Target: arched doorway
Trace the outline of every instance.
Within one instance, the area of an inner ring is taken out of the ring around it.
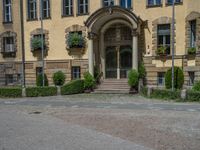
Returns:
[[[132,68],[137,70],[138,66],[138,36],[140,29],[141,25],[143,21],[138,17],[131,11],[118,6],[113,6],[111,7],[105,7],[100,9],[96,11],[86,20],[85,24],[88,30],[88,57],[89,71],[92,75],[94,72],[94,65],[99,68],[99,69],[103,74],[103,78],[115,78],[119,79],[122,78],[126,78],[128,70]]]
[[[127,26],[123,24],[119,23],[111,25],[105,32],[104,37],[104,42],[105,48],[104,46],[105,52],[105,78],[127,78],[128,74],[128,72],[132,67],[132,42],[131,29]]]

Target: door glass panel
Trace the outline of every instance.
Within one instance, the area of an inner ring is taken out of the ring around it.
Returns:
[[[130,46],[122,46],[120,49],[120,78],[127,78],[128,76],[128,72],[132,67],[132,50]]]
[[[116,47],[107,47],[106,50],[106,78],[117,78],[117,52],[115,48]]]

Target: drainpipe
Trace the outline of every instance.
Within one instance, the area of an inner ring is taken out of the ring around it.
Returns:
[[[22,57],[22,87],[25,88],[26,87],[25,72],[25,53],[24,38],[24,21],[23,6],[23,0],[20,0],[20,14],[21,18],[20,16],[21,22],[21,43]]]

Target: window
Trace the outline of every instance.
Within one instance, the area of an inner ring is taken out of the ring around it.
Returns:
[[[88,14],[88,0],[78,0],[78,14],[81,15]]]
[[[157,85],[160,86],[164,86],[165,84],[165,72],[158,72],[157,77]]]
[[[81,77],[80,67],[78,66],[73,66],[72,69],[72,80],[78,79],[82,78]]]
[[[162,4],[162,0],[148,0],[148,6],[158,6]]]
[[[50,18],[50,1],[48,0],[43,0],[43,18],[46,19]]]
[[[168,54],[170,54],[170,45],[171,41],[170,30],[170,24],[165,24],[161,25],[158,25],[158,30],[157,32],[158,36],[157,34],[158,39],[158,43],[157,44],[158,48],[160,47],[164,47],[166,49],[165,53]]]
[[[15,83],[14,82],[13,74],[7,74],[5,75],[6,81],[5,79],[6,83],[5,84],[7,85]]]
[[[37,1],[35,0],[28,0],[28,18],[29,20],[33,20],[37,19]]]
[[[11,0],[3,0],[3,7],[4,21],[5,23],[9,23],[12,22],[12,12],[11,8],[12,10],[11,5]]]
[[[193,86],[194,84],[195,77],[195,73],[193,72],[188,72],[189,76],[189,86]]]
[[[42,70],[43,71],[42,67],[36,67],[36,77],[37,77],[42,74]]]
[[[68,16],[73,15],[73,0],[63,0],[63,16]]]
[[[120,2],[120,6],[128,9],[131,9],[132,5],[132,0],[121,0]]]
[[[3,49],[4,53],[10,53],[15,51],[14,48],[14,37],[3,37]]]
[[[194,21],[190,21],[190,47],[195,47],[196,45],[196,20],[192,20]]]
[[[44,47],[44,51],[46,49],[45,36],[45,34],[43,34],[43,38],[42,38],[41,39],[41,34],[36,34],[35,36],[34,34],[31,40],[31,47],[32,51],[37,50],[41,50],[42,48],[42,43]],[[43,39],[43,41],[41,40]]]
[[[109,6],[113,6],[114,4],[114,0],[103,0],[103,6],[105,7]]]
[[[175,4],[179,4],[182,3],[182,0],[174,0]],[[173,0],[167,0],[167,4],[172,5],[173,4]]]

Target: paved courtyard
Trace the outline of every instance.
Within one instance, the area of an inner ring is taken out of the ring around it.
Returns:
[[[89,95],[81,95],[64,96],[54,97],[10,99],[0,99],[0,150],[199,150],[200,144],[200,103],[176,103],[169,101],[163,101],[147,99],[140,96],[122,95],[118,94],[114,95],[109,94],[103,95],[99,94]]]

